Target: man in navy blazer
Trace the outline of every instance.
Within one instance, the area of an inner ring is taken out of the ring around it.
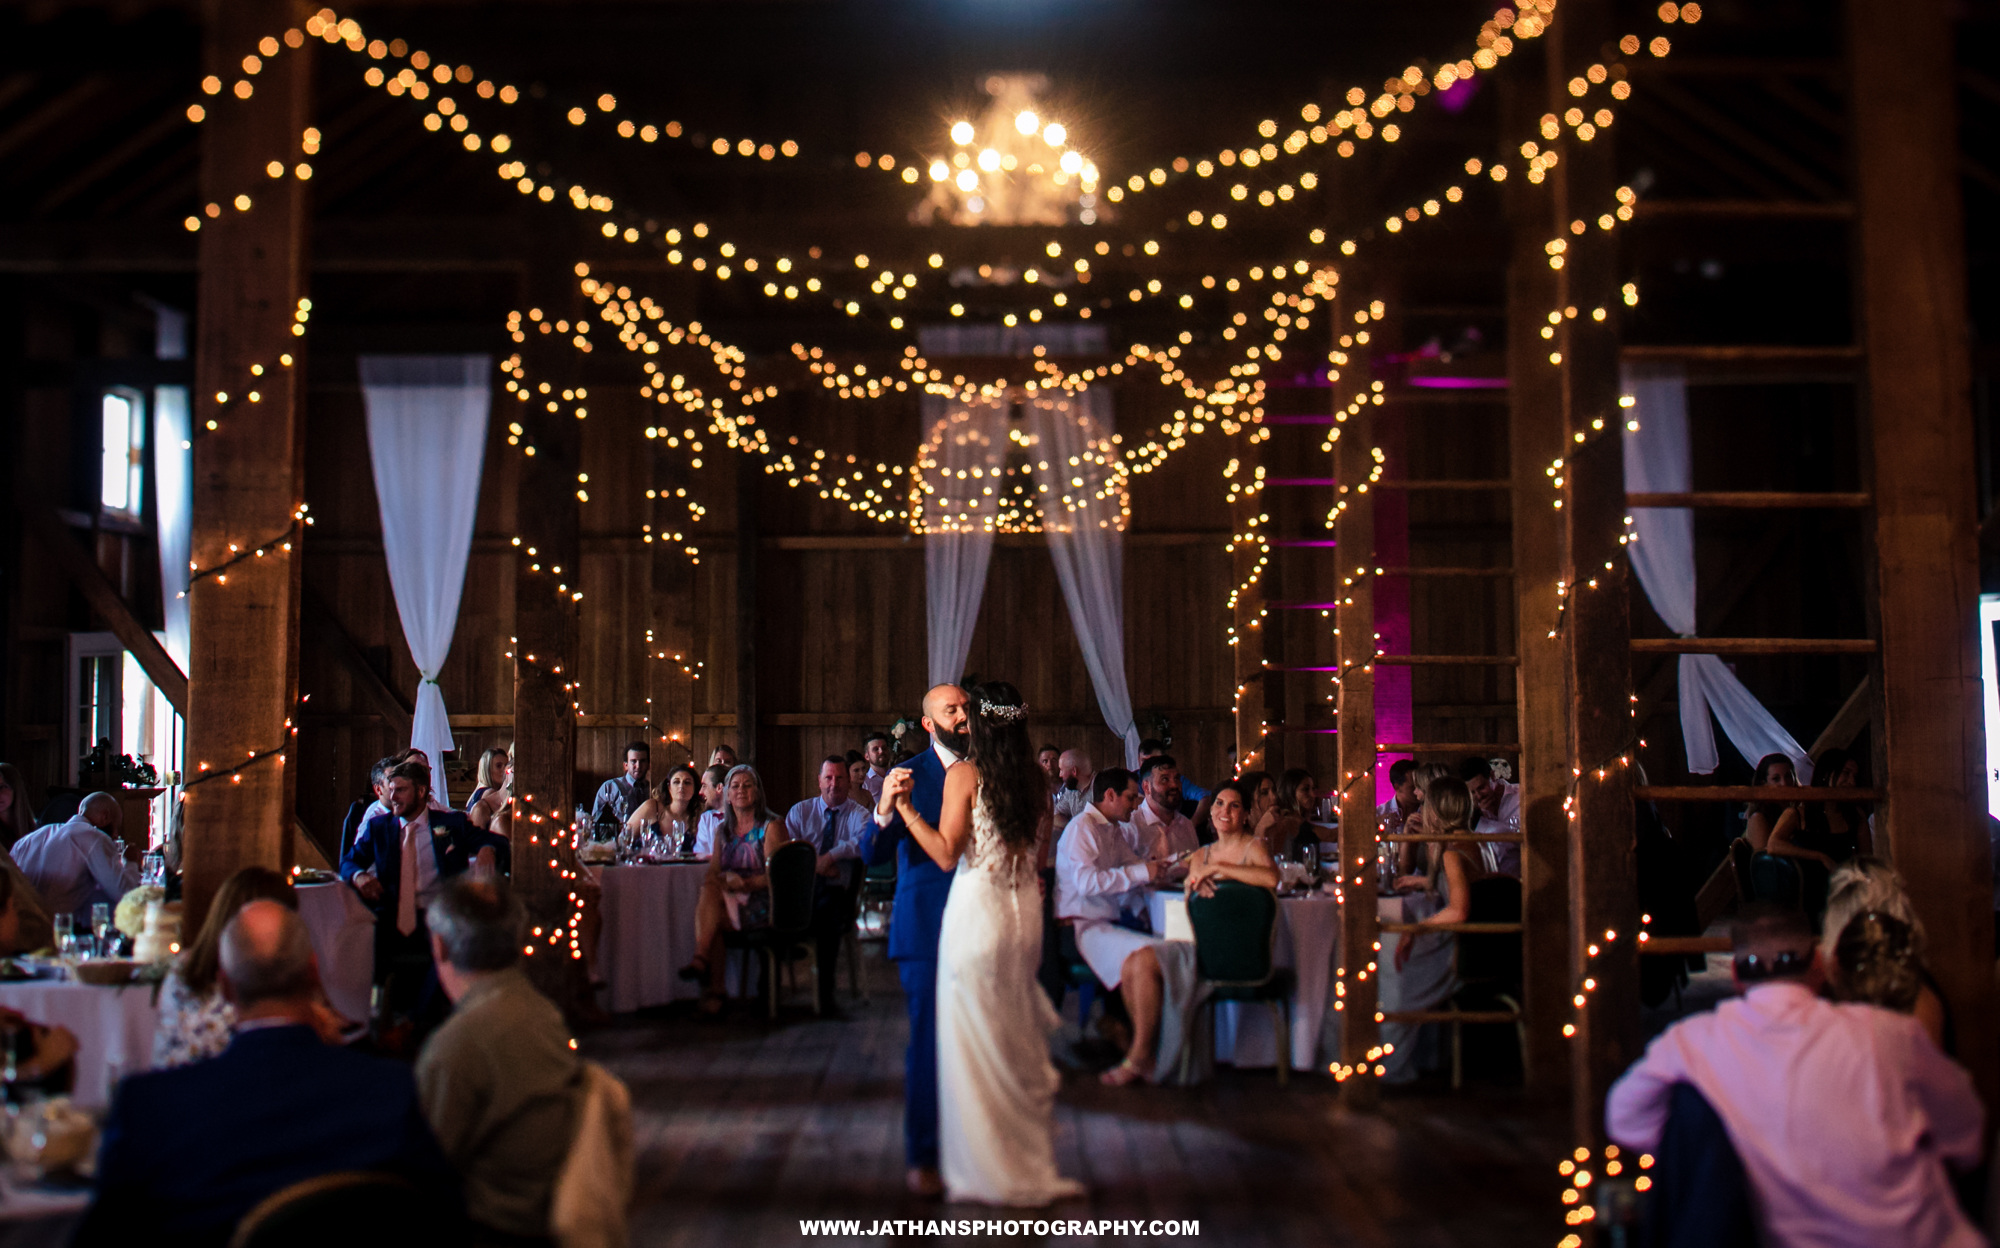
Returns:
[[[294,1183],[337,1172],[366,1171],[398,1176],[434,1198],[439,1232],[448,1237],[462,1217],[460,1185],[423,1117],[417,1087],[409,1067],[325,1043],[313,1024],[319,980],[308,933],[299,915],[276,902],[258,901],[244,907],[228,925],[221,941],[219,982],[238,1012],[235,1038],[221,1055],[188,1066],[132,1075],[119,1086],[103,1129],[95,1200],[75,1241],[78,1245],[224,1245],[240,1219],[265,1198]]]
[[[475,828],[462,813],[430,809],[430,770],[424,762],[408,761],[389,770],[384,797],[390,811],[367,822],[341,861],[340,874],[376,912],[375,981],[383,986],[391,1011],[420,1014],[437,1000],[425,911],[443,882],[475,867],[505,876],[511,869],[511,847],[506,838]]]
[[[924,697],[922,723],[933,745],[887,776],[871,829],[864,837],[862,856],[872,866],[896,857],[898,872],[888,939],[888,958],[897,962],[910,1019],[910,1038],[906,1058],[905,1138],[909,1189],[924,1196],[940,1194],[936,1026],[936,966],[943,914],[954,876],[938,866],[910,835],[895,808],[895,797],[906,788],[917,811],[936,828],[940,818],[946,770],[963,756],[967,747],[967,694],[955,684],[934,686]]]

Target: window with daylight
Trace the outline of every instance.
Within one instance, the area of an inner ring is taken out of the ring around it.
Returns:
[[[137,392],[120,388],[104,391],[101,402],[101,477],[100,500],[103,510],[136,519],[140,514],[143,495],[143,462],[145,418],[144,400]]]

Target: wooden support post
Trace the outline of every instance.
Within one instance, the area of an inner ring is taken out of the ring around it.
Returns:
[[[657,496],[649,510],[655,539],[650,547],[647,644],[648,702],[655,777],[663,780],[668,770],[690,760],[698,769],[706,764],[706,757],[692,758],[693,672],[697,668],[693,650],[694,568],[685,547],[691,516],[685,494],[690,477],[685,451],[667,449],[663,439],[654,443],[654,474]]]
[[[530,926],[548,934],[527,944],[536,951],[525,961],[530,976],[543,993],[565,1008],[580,999],[588,979],[571,950],[575,861],[571,834],[572,812],[580,796],[575,790],[577,718],[572,687],[578,635],[579,524],[576,476],[581,459],[581,428],[568,410],[552,413],[520,411],[534,454],[523,457],[518,470],[517,525],[523,543],[516,553],[513,651],[515,662],[512,848],[514,889],[527,909]],[[552,283],[542,289],[546,315],[580,314],[581,301]]]
[[[256,104],[212,107],[202,129],[201,199],[221,207],[199,232],[191,560],[199,570],[191,590],[185,843],[185,924],[196,932],[218,885],[241,866],[283,869],[291,865],[296,787],[290,766],[298,675],[301,511],[303,500],[302,336],[293,332],[307,287],[307,183],[292,177],[270,179],[264,165],[303,161],[302,136],[311,119],[313,39],[299,31],[300,45],[269,58],[255,82]],[[204,62],[227,82],[241,77],[238,62],[265,36],[304,26],[306,8],[283,0],[242,0],[207,6]],[[201,574],[255,549],[265,551],[212,576]]]
[[[759,732],[757,662],[758,591],[757,558],[759,541],[758,500],[761,472],[753,458],[741,455],[737,464],[736,499],[737,528],[736,571],[736,749],[741,762],[755,765]]]
[[[1847,14],[1858,222],[1857,253],[1866,372],[1867,447],[1872,451],[1879,599],[1878,776],[1889,792],[1888,846],[1927,930],[1933,968],[1956,1022],[1959,1049],[1989,1108],[2000,1094],[2000,1038],[1993,978],[1994,940],[1982,746],[1980,662],[1976,628],[1979,567],[1967,348],[1966,279],[1955,117],[1952,21],[1945,0],[1909,0],[1885,23],[1856,7]]]
[[[1374,498],[1365,485],[1375,465],[1371,456],[1374,406],[1365,404],[1353,417],[1337,410],[1334,434],[1335,521],[1337,609],[1335,614],[1337,663],[1340,668],[1338,758],[1341,857],[1339,867],[1343,888],[1341,959],[1347,991],[1341,1023],[1341,1063],[1363,1069],[1369,1068],[1368,1052],[1380,1043],[1380,1028],[1376,1021],[1378,976],[1365,971],[1371,962],[1379,963],[1376,873],[1376,738],[1374,714],[1374,578],[1348,570],[1374,564]],[[1357,348],[1334,393],[1338,402],[1368,390],[1367,348]],[[1379,1087],[1371,1075],[1350,1077],[1341,1088],[1343,1102],[1356,1108],[1374,1104]],[[1350,294],[1360,289],[1352,275],[1343,283]]]
[[[1264,638],[1266,589],[1265,575],[1273,555],[1270,532],[1260,519],[1266,505],[1258,471],[1264,460],[1260,429],[1253,428],[1238,448],[1229,472],[1232,534],[1232,629],[1230,638],[1235,682],[1234,720],[1237,773],[1265,766],[1266,672]]]
[[[1564,578],[1562,512],[1552,506],[1558,495],[1544,469],[1566,454],[1561,373],[1549,360],[1551,344],[1540,335],[1549,311],[1560,306],[1556,273],[1547,264],[1549,213],[1543,189],[1520,181],[1510,183],[1507,198],[1512,239],[1507,290],[1510,448],[1518,655],[1517,692],[1520,803],[1523,837],[1524,1006],[1527,1020],[1525,1066],[1526,1085],[1541,1093],[1569,1089],[1569,1045],[1560,1028],[1570,1017],[1574,978],[1569,949],[1569,829],[1562,802],[1569,789],[1568,693],[1560,625],[1558,586]],[[1502,108],[1510,135],[1534,133],[1541,97],[1511,79],[1502,84]]]
[[[1550,191],[1555,210],[1548,237],[1567,241],[1556,276],[1557,306],[1565,317],[1552,345],[1561,352],[1563,426],[1566,431],[1563,561],[1567,592],[1562,637],[1570,700],[1570,965],[1585,1006],[1574,1010],[1573,1111],[1579,1142],[1595,1151],[1603,1140],[1602,1107],[1609,1085],[1638,1056],[1640,1035],[1632,759],[1636,750],[1630,679],[1629,569],[1622,544],[1624,502],[1618,339],[1619,283],[1614,238],[1591,223],[1615,207],[1616,177],[1608,135],[1595,142],[1564,141]],[[1549,30],[1545,106],[1557,115],[1570,104],[1567,82],[1597,58],[1614,37],[1610,0],[1572,0]]]

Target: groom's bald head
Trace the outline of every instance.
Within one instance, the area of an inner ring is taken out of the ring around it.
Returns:
[[[923,716],[925,729],[935,736],[941,728],[947,735],[961,734],[965,729],[967,722],[967,696],[964,690],[955,684],[946,683],[935,686],[926,693],[923,702]]]

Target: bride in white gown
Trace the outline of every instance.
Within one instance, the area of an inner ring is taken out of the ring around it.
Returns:
[[[1042,911],[1037,868],[1052,819],[1045,777],[1036,762],[1019,693],[1009,684],[995,682],[972,690],[968,758],[947,771],[939,828],[933,829],[917,814],[903,782],[896,804],[916,840],[945,869],[957,868],[942,924],[937,973],[937,1034],[942,1176],[950,1199],[1035,1208],[1083,1192],[1080,1184],[1056,1174],[1051,1115],[1060,1080],[1049,1056],[1048,1039],[1060,1021],[1035,979],[1041,951]]]

